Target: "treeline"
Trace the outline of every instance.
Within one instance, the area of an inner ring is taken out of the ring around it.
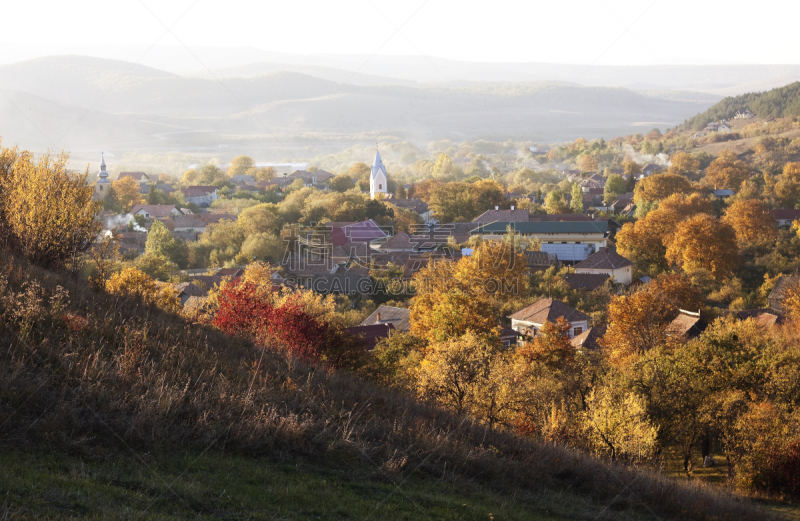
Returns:
[[[732,119],[739,110],[750,109],[759,117],[764,118],[793,117],[800,116],[800,82],[795,82],[783,87],[776,88],[766,92],[750,93],[725,98],[707,110],[685,121],[679,128],[686,130],[691,129],[699,130],[705,127],[708,123],[718,121],[722,119]]]

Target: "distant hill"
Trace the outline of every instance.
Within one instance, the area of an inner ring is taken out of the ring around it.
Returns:
[[[314,66],[294,67],[295,71],[274,70],[279,65],[265,64],[259,69],[230,68],[228,74],[258,74],[246,77],[198,77],[182,76],[123,61],[77,56],[57,56],[0,66],[0,96],[3,118],[0,134],[5,140],[38,150],[50,145],[66,132],[66,137],[57,145],[72,150],[177,150],[217,148],[223,144],[246,149],[288,144],[299,147],[393,139],[424,143],[437,139],[514,139],[547,142],[569,140],[579,137],[609,137],[676,125],[719,100],[715,95],[690,92],[639,92],[619,87],[590,87],[555,81],[516,82],[454,82],[446,84],[400,84],[386,76],[355,75],[350,83],[348,71]],[[324,75],[326,79],[303,73],[298,69]],[[18,103],[8,101],[23,96],[26,101]]]
[[[738,110],[749,109],[762,118],[768,118],[800,116],[800,82],[795,82],[788,85],[770,90],[766,92],[754,92],[731,97],[727,97],[715,104],[707,110],[685,121],[680,127],[687,129],[700,129],[704,127],[710,122],[733,118]]]

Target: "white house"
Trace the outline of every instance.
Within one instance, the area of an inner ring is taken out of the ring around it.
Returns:
[[[385,194],[388,192],[387,187],[388,176],[385,168],[383,164],[378,150],[376,150],[376,154],[371,168],[370,179],[370,195],[372,199],[375,199],[377,194]]]
[[[185,197],[186,203],[193,203],[202,207],[206,207],[219,198],[216,186],[189,186],[191,187],[181,189]]]
[[[576,274],[604,274],[611,275],[615,282],[630,285],[632,281],[633,262],[611,250],[607,246],[594,253],[579,263],[574,266]]]
[[[509,227],[515,232],[526,238],[538,238],[541,242],[541,251],[558,256],[559,261],[583,261],[595,252],[607,246],[609,231],[609,221],[576,221],[540,222],[516,222],[498,221],[477,227],[470,231],[471,235],[479,235],[485,240],[502,240]]]
[[[535,336],[546,322],[556,322],[559,317],[570,323],[569,335],[571,339],[580,335],[589,328],[588,324],[590,317],[560,301],[552,299],[541,299],[533,304],[509,316],[511,320],[511,328],[523,335]]]

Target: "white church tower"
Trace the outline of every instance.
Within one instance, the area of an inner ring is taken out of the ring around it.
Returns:
[[[376,148],[376,154],[371,168],[370,181],[370,193],[371,199],[376,199],[377,194],[387,194],[387,173],[378,150]]]

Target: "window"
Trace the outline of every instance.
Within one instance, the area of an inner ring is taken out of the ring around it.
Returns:
[[[383,189],[382,188],[382,184],[379,184],[379,190]]]
[[[573,331],[573,336],[577,336],[581,334],[582,332],[582,328],[580,327],[575,327]]]
[[[100,185],[99,188],[100,191],[104,190],[103,189],[103,185]]]

